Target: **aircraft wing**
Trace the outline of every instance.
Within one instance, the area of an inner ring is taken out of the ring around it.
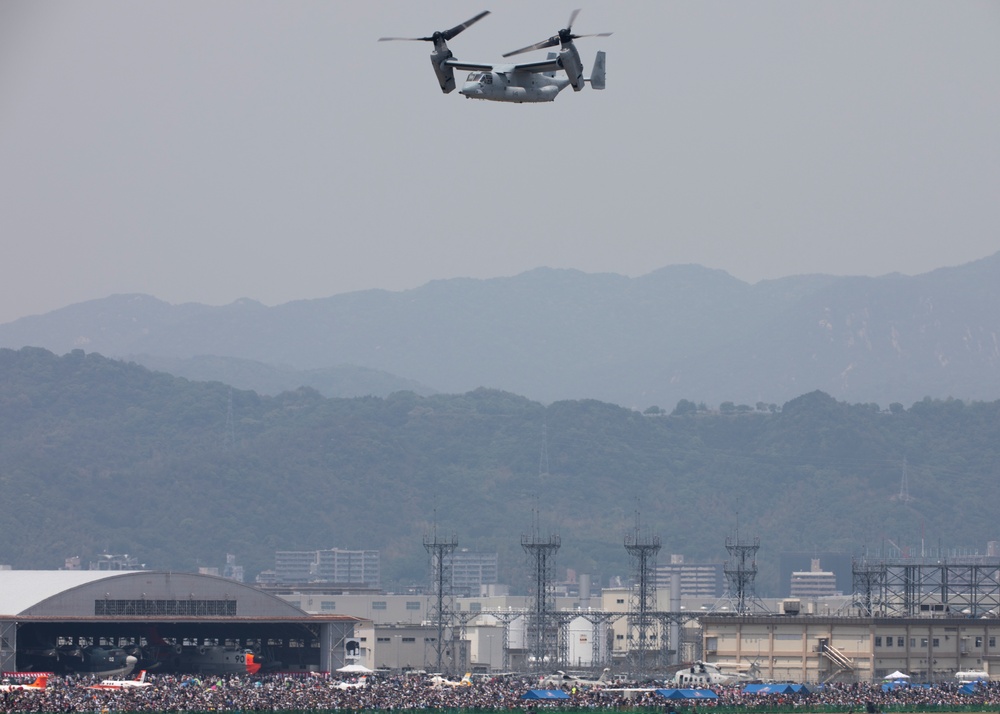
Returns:
[[[443,63],[455,69],[469,71],[494,71],[499,73],[519,71],[530,72],[540,72],[557,71],[563,69],[557,59],[553,59],[519,64],[495,64],[464,62],[451,57]]]
[[[557,71],[563,69],[559,63],[558,59],[549,59],[545,60],[527,63],[516,64],[511,67],[513,71],[540,72]]]
[[[455,69],[469,71],[491,71],[495,68],[493,64],[464,62],[451,58],[443,63]]]

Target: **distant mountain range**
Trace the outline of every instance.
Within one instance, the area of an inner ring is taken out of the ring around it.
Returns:
[[[704,403],[777,404],[816,389],[844,401],[910,404],[923,398],[1000,399],[1000,252],[986,259],[917,276],[845,277],[810,275],[747,284],[721,271],[691,265],[667,267],[638,278],[542,268],[509,278],[441,280],[404,292],[371,290],[269,307],[244,299],[219,308],[195,304],[170,305],[147,295],[116,295],[0,325],[0,347],[39,346],[61,354],[77,348],[131,361],[193,379],[221,381],[269,395],[305,384],[328,396],[385,395],[394,391],[462,393],[480,387],[504,389],[543,402],[586,397],[642,409],[655,405],[670,410],[681,398]]]

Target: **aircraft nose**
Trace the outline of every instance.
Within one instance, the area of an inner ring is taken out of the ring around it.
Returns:
[[[482,95],[482,92],[480,84],[476,82],[467,82],[460,91],[460,94],[470,97],[477,97]]]

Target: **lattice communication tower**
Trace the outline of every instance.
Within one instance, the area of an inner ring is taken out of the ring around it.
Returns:
[[[726,538],[726,549],[730,557],[723,570],[728,584],[728,598],[737,614],[747,614],[755,610],[766,611],[755,591],[755,581],[757,573],[756,554],[760,547],[759,536],[749,541],[741,540],[737,529],[735,536]]]
[[[543,541],[536,532],[529,536],[522,536],[521,545],[533,563],[534,583],[527,623],[527,640],[529,647],[529,667],[535,669],[543,667],[547,662],[560,661],[559,650],[559,636],[560,624],[553,611],[554,597],[554,557],[561,544],[560,536],[553,534]]]
[[[631,590],[628,620],[633,665],[639,674],[645,674],[647,665],[647,653],[655,649],[651,642],[656,636],[656,619],[653,614],[656,610],[656,556],[661,546],[659,536],[642,535],[637,514],[635,530],[633,534],[626,535],[624,545],[630,557],[633,581]]]
[[[453,634],[453,599],[451,565],[448,556],[454,552],[458,544],[457,539],[454,535],[446,539],[439,538],[435,529],[433,537],[424,537],[423,544],[431,558],[432,584],[434,599],[429,614],[431,621],[437,625],[437,634],[433,647],[435,657],[437,673],[451,673],[454,668],[453,654],[456,645]]]

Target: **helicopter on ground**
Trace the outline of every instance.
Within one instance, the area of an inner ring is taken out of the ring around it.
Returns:
[[[455,58],[446,42],[490,13],[485,11],[451,29],[435,32],[429,36],[416,38],[394,37],[381,37],[378,41],[429,41],[435,46],[429,57],[443,93],[451,93],[456,87],[454,70],[471,71],[459,93],[469,98],[516,103],[553,101],[567,85],[580,92],[589,81],[593,89],[604,89],[606,84],[606,53],[598,50],[590,77],[584,77],[582,61],[573,40],[585,37],[606,37],[613,33],[600,33],[589,35],[577,35],[572,33],[572,26],[580,10],[572,11],[566,27],[547,39],[502,55],[508,57],[538,49],[560,47],[560,52],[549,52],[546,60],[517,64],[463,62]]]

